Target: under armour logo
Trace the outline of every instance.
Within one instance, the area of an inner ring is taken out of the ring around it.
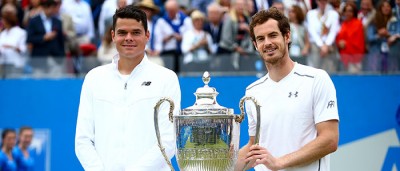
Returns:
[[[331,100],[331,101],[328,102],[327,108],[333,108],[335,104],[335,102]]]
[[[143,86],[149,86],[151,83],[151,81],[146,81],[141,84]]]
[[[298,92],[296,91],[295,93],[289,92],[289,96],[287,97],[291,98],[292,96],[293,95],[296,99],[298,96]]]

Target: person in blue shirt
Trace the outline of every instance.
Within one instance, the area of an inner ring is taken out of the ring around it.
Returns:
[[[30,147],[30,145],[32,141],[33,133],[33,129],[30,127],[25,126],[20,128],[18,142],[17,146],[15,146],[12,152],[15,157],[15,159],[17,166],[17,170],[20,171],[33,171],[34,169],[34,158],[35,154],[34,149]]]
[[[16,163],[12,154],[12,150],[16,143],[16,134],[15,130],[11,129],[4,129],[2,133],[2,138],[0,154],[0,171],[16,171],[17,169]]]

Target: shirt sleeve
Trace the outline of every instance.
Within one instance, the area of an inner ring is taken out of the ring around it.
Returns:
[[[330,19],[330,27],[329,32],[326,39],[325,43],[326,45],[331,46],[334,42],[337,34],[340,28],[339,17],[338,13],[335,11],[330,11],[329,15]]]
[[[153,33],[154,39],[153,37],[154,45],[154,49],[157,51],[161,52],[163,49],[163,42],[164,36],[168,36],[167,35],[163,33],[163,28],[167,27],[166,26],[165,20],[163,18],[159,18],[154,24],[153,26],[154,28],[154,35]]]
[[[174,130],[173,123],[169,121],[168,113],[170,108],[168,103],[163,103],[160,107],[159,114],[158,119],[159,117],[159,125],[161,141],[164,148],[169,161],[171,161],[171,159],[175,154],[176,150],[175,141],[175,134]],[[145,154],[140,160],[135,163],[137,164],[127,169],[129,170],[158,170],[166,166],[166,162],[163,156],[157,143],[155,143]],[[178,79],[176,75],[172,77],[168,77],[164,91],[165,97],[171,98],[174,103],[174,110],[173,112],[175,116],[179,114],[181,98],[181,93],[179,84]]]
[[[193,46],[193,42],[192,44],[194,37],[193,35],[192,37],[191,31],[190,31],[183,33],[183,36],[181,46],[182,53],[187,53],[191,52],[189,51],[192,46]]]
[[[85,170],[90,170],[103,171],[104,169],[103,163],[96,150],[94,146],[95,142],[94,116],[92,108],[92,101],[93,97],[90,91],[90,73],[88,73],[82,86],[78,115],[77,121],[75,141],[75,151],[78,158],[80,162]]]
[[[321,38],[318,34],[317,30],[316,30],[314,25],[313,25],[315,21],[314,17],[313,19],[314,11],[310,11],[307,13],[305,27],[307,28],[309,35],[312,41],[313,39],[315,43],[318,47],[321,47],[323,44],[323,42]]]
[[[320,69],[321,73],[315,77],[317,78],[316,79],[313,86],[314,86],[313,93],[313,100],[314,118],[315,124],[325,121],[330,120],[339,120],[336,95],[336,90],[332,81],[329,76],[325,71],[321,70]]]
[[[95,35],[94,30],[94,24],[92,14],[92,12],[89,4],[88,3],[85,5],[87,9],[86,9],[88,13],[87,16],[88,16],[87,18],[88,22],[87,20],[88,28],[88,37],[91,39],[93,39]]]

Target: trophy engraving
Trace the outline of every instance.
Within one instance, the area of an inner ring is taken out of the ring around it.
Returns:
[[[158,125],[158,108],[163,102],[168,101],[170,105],[169,120],[173,122],[176,136],[176,158],[181,171],[232,171],[236,162],[239,148],[240,130],[240,124],[244,118],[244,102],[249,99],[255,104],[257,113],[256,139],[255,143],[258,143],[259,134],[260,106],[256,100],[252,97],[244,97],[240,100],[239,105],[241,112],[240,116],[233,114],[233,109],[220,106],[217,102],[216,97],[218,93],[215,88],[208,86],[210,79],[210,74],[206,71],[203,75],[204,86],[197,89],[195,93],[196,101],[194,105],[181,110],[179,115],[173,116],[174,103],[168,98],[161,98],[154,108],[154,118],[156,134],[160,149],[166,161],[172,170],[174,170],[169,160],[164,151],[161,141]]]

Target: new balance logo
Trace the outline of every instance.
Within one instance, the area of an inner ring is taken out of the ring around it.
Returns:
[[[149,86],[151,83],[151,81],[146,81],[141,84],[143,86]]]
[[[294,92],[289,92],[289,93],[288,97],[291,98],[292,97],[297,98],[298,96],[298,92],[296,91],[297,92],[292,93]]]
[[[327,109],[329,108],[333,108],[335,105],[335,101],[332,101],[332,100],[328,102]]]

